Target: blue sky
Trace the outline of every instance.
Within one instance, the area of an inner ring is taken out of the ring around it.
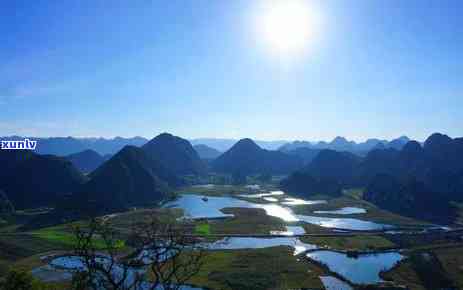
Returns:
[[[420,140],[437,131],[454,136],[463,136],[463,22],[461,1],[415,0],[400,1],[340,0],[307,1],[307,5],[323,19],[306,53],[294,56],[288,61],[269,53],[255,31],[255,17],[261,13],[258,1],[243,0],[225,1],[206,0],[126,1],[18,1],[2,1],[0,10],[0,135],[69,136],[139,136],[151,137],[165,131],[188,138],[203,137],[252,138],[269,140],[284,139],[327,140],[339,135],[356,140],[363,140],[371,137],[390,138],[406,135]]]

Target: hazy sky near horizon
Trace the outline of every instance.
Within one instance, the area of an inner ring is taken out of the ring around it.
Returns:
[[[19,1],[3,1],[0,6],[0,135],[67,136],[144,136],[149,138],[166,131],[186,138],[209,137],[303,140],[329,140],[338,135],[357,140],[373,137],[392,139],[404,134],[421,141],[436,130],[454,136],[463,136],[463,2],[458,0],[371,0],[335,0],[305,1],[305,6],[318,21],[310,29],[303,51],[287,54],[276,53],[259,29],[261,16],[266,14],[260,1],[241,0],[227,1],[202,0],[70,1]],[[271,35],[273,42],[282,43],[288,33],[271,24],[279,32]]]

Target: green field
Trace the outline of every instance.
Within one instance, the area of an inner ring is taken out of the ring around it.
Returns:
[[[245,208],[228,208],[223,210],[224,213],[234,215],[234,217],[220,220],[217,220],[210,223],[211,227],[211,233],[216,234],[268,234],[272,231],[279,230],[284,230],[284,223],[279,219],[275,217],[268,217],[263,209]]]
[[[210,235],[211,231],[210,229],[210,225],[206,223],[201,223],[203,224],[197,224],[195,227],[195,233],[199,235],[205,236]]]
[[[365,236],[341,237],[308,237],[302,238],[302,241],[322,247],[328,247],[337,250],[344,250],[351,251],[349,250],[359,251],[382,250],[393,248],[395,247],[395,244],[383,237],[379,236],[363,235]]]
[[[292,255],[292,249],[285,247],[275,247],[275,248],[252,250],[222,251],[212,252],[206,256],[205,265],[199,274],[193,278],[192,283],[196,285],[206,286],[212,289],[232,290],[233,289],[251,290],[282,289],[299,289],[303,288],[318,289],[323,289],[319,276],[324,271],[313,264],[303,261]]]

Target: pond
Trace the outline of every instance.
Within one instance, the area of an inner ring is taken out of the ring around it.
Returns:
[[[215,242],[208,245],[207,248],[211,250],[226,250],[249,249],[256,249],[273,247],[282,246],[288,246],[294,248],[294,256],[304,252],[308,250],[316,249],[318,247],[316,245],[304,243],[297,238],[286,237],[264,238],[242,237],[228,237]]]
[[[405,257],[397,252],[387,252],[371,254],[362,254],[356,257],[350,257],[346,254],[327,250],[320,250],[306,254],[307,257],[323,264],[327,266],[330,271],[334,272],[355,284],[374,284],[383,282],[379,275],[381,271],[386,271],[390,269]]]
[[[345,207],[335,210],[327,210],[323,211],[323,210],[318,211],[314,211],[314,213],[319,214],[336,214],[340,215],[359,214],[363,214],[367,212],[366,209],[357,207]]]
[[[348,218],[334,218],[313,216],[297,215],[297,218],[301,221],[327,228],[333,228],[345,230],[365,231],[376,230],[383,230],[392,228],[391,225],[382,224],[358,219]]]
[[[233,207],[250,208],[254,207],[252,203],[242,200],[230,197],[217,197],[205,196],[190,194],[186,194],[179,197],[179,198],[173,201],[167,203],[163,206],[169,208],[167,207],[181,208],[184,212],[184,217],[193,219],[206,218],[220,218],[233,217],[233,214],[224,214],[221,209],[229,207]]]

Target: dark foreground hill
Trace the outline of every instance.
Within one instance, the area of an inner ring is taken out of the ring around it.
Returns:
[[[168,171],[163,165],[149,157],[144,151],[137,147],[131,146],[126,146],[96,170],[91,173],[89,181],[83,185],[73,197],[72,202],[66,206],[76,205],[76,208],[88,213],[103,213],[126,209],[130,207],[156,204],[161,200],[166,197],[171,190],[171,188],[180,184],[180,180],[173,174]]]
[[[78,168],[81,172],[85,173],[89,173],[91,172],[100,166],[105,160],[105,158],[96,152],[96,151],[88,149],[78,153],[73,154],[66,156],[66,160],[67,159],[72,162],[74,166]]]
[[[167,133],[163,133],[154,138],[144,145],[142,146],[142,150],[152,159],[160,162],[162,165],[173,173],[179,175],[188,175],[186,174],[203,175],[206,171],[206,166],[200,158],[198,154],[187,140],[181,138]]]
[[[422,147],[416,142],[409,142],[401,151],[375,152],[374,162],[370,159],[363,173],[369,172],[368,176],[370,180],[365,193],[365,199],[390,210],[430,220],[449,223],[455,218],[457,209],[452,205],[454,201],[459,202],[463,201],[463,138],[452,139],[445,135],[437,133],[430,136]]]
[[[349,152],[342,152],[326,149],[328,150],[322,150],[304,169],[304,171],[313,176],[317,178],[328,178],[336,180],[344,184],[351,181],[362,159],[360,157]]]
[[[326,194],[334,196],[340,195],[344,184],[351,182],[354,172],[361,162],[361,158],[349,152],[340,152],[326,149],[320,151],[313,159],[310,163],[300,170],[292,174],[282,181],[281,185],[284,190],[301,195]],[[305,148],[298,148],[300,150]]]
[[[342,195],[342,184],[338,180],[331,178],[317,178],[304,171],[299,171],[293,173],[289,176],[281,181],[280,185],[282,189],[293,194],[298,196],[305,197],[318,194],[329,195],[334,197]]]
[[[422,147],[417,141],[410,141],[399,150],[393,148],[373,149],[362,159],[351,154],[326,150],[322,152],[306,167],[301,172],[306,175],[306,182],[300,177],[300,173],[290,177],[282,182],[282,186],[297,191],[310,193],[314,183],[312,179],[328,178],[333,180],[344,188],[353,187],[361,187],[366,188],[364,198],[380,207],[406,215],[441,222],[448,222],[455,217],[455,210],[452,205],[452,201],[463,202],[463,138],[453,139],[445,135],[436,133],[429,137]]]
[[[242,139],[235,144],[235,145],[212,162],[213,171],[225,173],[233,173],[240,172],[247,175],[252,174],[266,173],[273,174],[286,174],[298,169],[302,166],[302,158],[279,151],[273,151],[262,149],[251,139]]]
[[[63,158],[50,155],[37,155],[30,151],[20,150],[0,150],[0,160],[2,167],[0,170],[0,187],[5,193],[16,209],[20,209],[37,207],[54,205],[57,199],[62,196],[70,193],[81,184],[85,182],[86,178],[73,166],[71,162]]]
[[[434,192],[423,182],[412,177],[407,180],[399,181],[394,177],[390,175],[383,175],[381,174],[374,177],[366,189],[364,195],[364,199],[373,203],[382,208],[405,215],[414,217],[439,223],[448,224],[453,222],[457,215],[457,208],[453,206],[449,199],[445,198],[438,192]]]

